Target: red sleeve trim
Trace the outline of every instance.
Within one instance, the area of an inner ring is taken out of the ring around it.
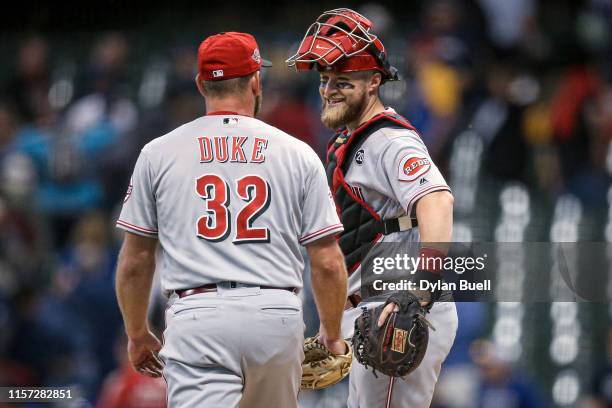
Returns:
[[[412,208],[413,206],[419,199],[428,194],[437,191],[441,191],[445,190],[451,192],[450,188],[446,185],[435,185],[427,188],[421,191],[414,196],[409,202],[407,208],[407,214],[411,214]]]
[[[303,245],[309,242],[326,235],[330,235],[330,234],[343,231],[344,229],[342,224],[335,224],[326,227],[314,232],[299,238],[299,243]]]
[[[147,234],[152,235],[157,235],[158,231],[137,226],[126,222],[121,220],[117,220],[116,224],[118,227],[122,227],[125,229],[132,230],[138,232]]]

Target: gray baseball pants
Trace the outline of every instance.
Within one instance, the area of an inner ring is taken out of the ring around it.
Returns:
[[[349,387],[348,408],[429,408],[443,362],[450,351],[454,341],[458,325],[456,307],[454,302],[439,302],[434,305],[426,317],[431,324],[435,327],[435,331],[430,329],[428,346],[424,359],[416,370],[402,378],[393,378],[377,372],[378,379],[373,373],[371,368],[367,369],[354,358],[349,381]],[[346,311],[343,320],[343,336],[352,336],[352,328],[355,319],[361,312],[361,306],[372,308],[380,303],[361,303],[357,308]]]
[[[164,332],[164,346],[159,355],[165,362],[163,374],[168,386],[168,406],[172,408],[210,407],[215,408],[252,408],[297,407],[297,396],[300,384],[303,355],[304,327],[301,300],[290,291],[246,286],[233,288],[218,286],[217,292],[205,293],[188,296],[181,299],[175,295],[171,297],[166,314],[166,328]]]

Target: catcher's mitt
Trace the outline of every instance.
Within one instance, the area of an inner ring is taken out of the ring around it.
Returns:
[[[352,351],[348,342],[344,341],[347,351],[345,354],[335,355],[322,344],[317,342],[315,337],[310,337],[305,340],[304,349],[305,358],[302,364],[302,370],[301,389],[312,389],[316,390],[326,388],[339,382],[348,375],[352,362]]]
[[[425,318],[427,310],[421,306],[419,298],[407,291],[394,292],[384,304],[370,310],[363,308],[363,313],[355,320],[355,329],[352,342],[357,360],[366,367],[372,367],[376,376],[376,370],[392,377],[399,377],[407,375],[419,366],[426,352],[429,336],[428,326],[430,325]],[[390,303],[394,303],[399,306],[399,311],[392,313],[380,328],[377,324],[379,317],[385,306]]]

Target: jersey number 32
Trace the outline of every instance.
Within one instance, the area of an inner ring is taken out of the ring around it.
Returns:
[[[196,180],[196,194],[205,201],[207,210],[205,215],[197,219],[197,236],[213,243],[225,240],[231,233],[232,218],[229,207],[230,201],[230,185],[224,180],[215,174],[208,174],[200,177]],[[263,178],[255,175],[247,175],[235,181],[235,192],[245,204],[237,214],[235,224],[236,233],[233,240],[233,244],[252,243],[266,243],[270,241],[269,228],[253,227],[254,221],[269,208],[271,195],[270,186]]]

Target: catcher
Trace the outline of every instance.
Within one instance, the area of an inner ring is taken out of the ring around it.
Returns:
[[[345,257],[349,274],[350,309],[345,312],[343,322],[343,337],[354,339],[348,403],[348,407],[429,407],[442,364],[452,346],[458,324],[456,310],[449,293],[434,289],[434,284],[414,293],[382,291],[373,296],[366,281],[368,269],[361,266],[384,246],[394,244],[404,248],[415,248],[411,255],[423,259],[412,281],[436,283],[441,280],[441,271],[435,261],[445,256],[445,247],[437,243],[449,243],[452,233],[453,198],[448,186],[415,129],[409,121],[383,105],[379,95],[381,85],[398,79],[397,70],[389,64],[385,48],[380,40],[372,31],[372,24],[367,18],[349,9],[336,9],[323,13],[309,28],[296,54],[286,62],[300,71],[318,69],[320,76],[319,91],[322,102],[321,120],[325,126],[337,133],[330,140],[327,158],[327,174],[339,214],[345,228],[338,241]],[[429,330],[427,320],[436,330]]]

